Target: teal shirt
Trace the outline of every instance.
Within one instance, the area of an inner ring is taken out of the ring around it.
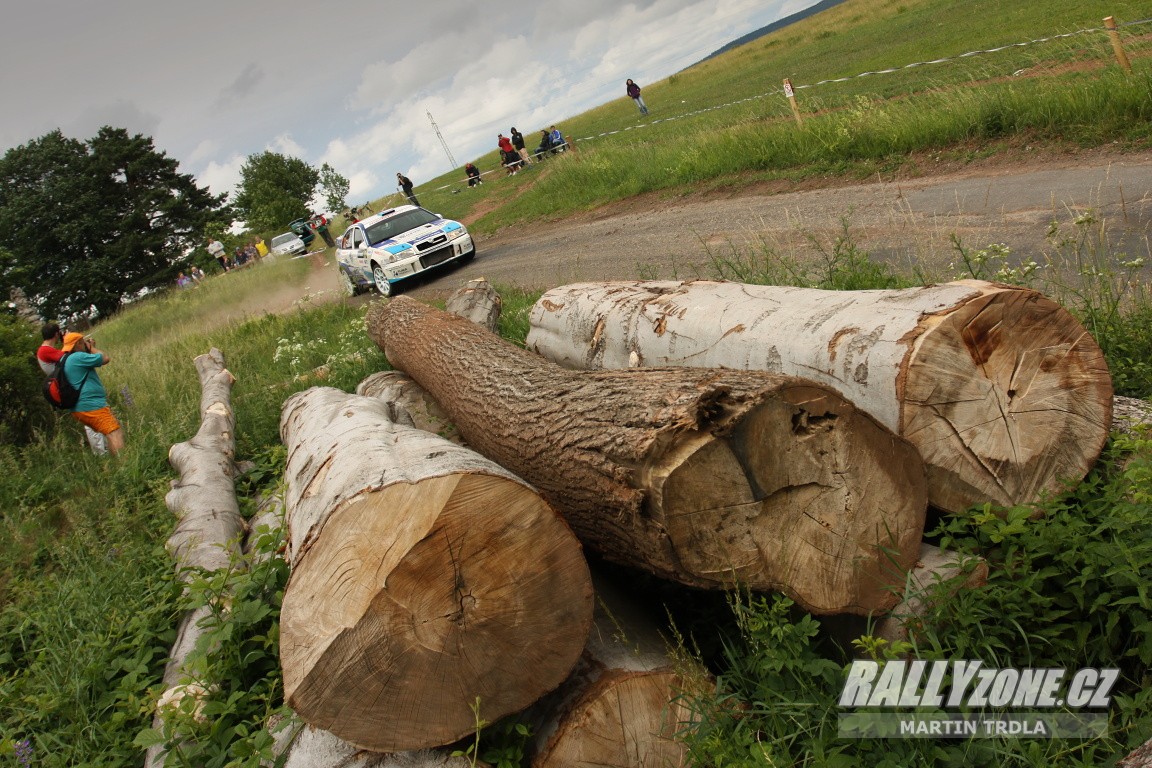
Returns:
[[[71,411],[78,412],[97,410],[107,405],[107,398],[105,389],[99,376],[95,369],[103,365],[103,359],[102,355],[84,352],[75,352],[68,355],[64,363],[64,372],[70,384],[74,387],[80,388],[82,379],[84,381],[77,404]]]

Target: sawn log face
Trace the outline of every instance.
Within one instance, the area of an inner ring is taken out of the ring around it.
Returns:
[[[281,612],[281,653],[286,701],[303,719],[359,747],[386,752],[446,745],[474,731],[476,715],[470,707],[479,699],[481,718],[491,721],[524,708],[563,680],[581,652],[592,617],[592,588],[580,545],[561,517],[524,482],[475,453],[416,428],[391,423],[387,403],[322,387],[295,395],[285,404],[280,431],[288,449],[286,507],[292,569]]]
[[[915,559],[922,532],[926,495],[923,466],[915,450],[832,391],[795,378],[758,372],[678,369],[568,372],[463,320],[402,297],[369,309],[367,330],[395,366],[408,373],[437,400],[470,446],[534,484],[565,516],[583,542],[612,560],[699,587],[745,586],[784,591],[809,610],[820,613],[863,612],[891,607],[899,597],[892,589]]]

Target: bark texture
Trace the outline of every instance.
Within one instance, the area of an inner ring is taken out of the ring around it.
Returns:
[[[713,685],[706,671],[685,659],[674,659],[665,640],[640,608],[600,578],[595,578],[597,601],[593,628],[579,663],[562,686],[522,716],[534,725],[533,768],[567,768],[571,766],[597,766],[605,768],[643,768],[647,766],[685,766],[687,750],[673,736],[694,718],[687,698],[708,691]]]
[[[467,757],[451,757],[448,751],[422,750],[397,753],[381,753],[357,748],[329,732],[303,723],[298,723],[278,730],[274,738],[273,753],[283,761],[282,768],[474,768]]]
[[[386,404],[391,418],[396,423],[414,427],[437,435],[456,444],[463,444],[463,440],[443,409],[408,375],[400,371],[384,371],[371,374],[357,385],[356,394],[377,399]]]
[[[405,371],[440,404],[470,446],[534,484],[564,514],[582,541],[612,560],[695,586],[781,589],[814,613],[866,612],[891,608],[899,597],[893,592],[918,553],[926,501],[923,467],[916,451],[830,389],[791,377],[756,372],[678,369],[584,372],[566,371],[461,319],[402,297],[369,308],[368,332],[395,366]]]
[[[446,311],[478,324],[493,333],[497,333],[502,307],[502,300],[486,278],[481,277],[471,280],[451,295],[446,302]]]
[[[491,721],[520,710],[563,681],[580,653],[592,616],[592,589],[580,546],[560,516],[521,480],[483,457],[424,431],[392,422],[387,403],[326,388],[315,388],[289,398],[282,413],[281,434],[288,451],[285,500],[291,573],[281,613],[281,653],[286,701],[304,720],[366,750],[389,752],[447,745],[475,730],[474,702],[479,698],[481,718]]]
[[[178,577],[187,584],[195,569],[218,571],[242,565],[241,541],[246,529],[234,491],[235,419],[230,400],[231,388],[235,379],[225,366],[224,356],[217,348],[194,359],[202,389],[200,406],[201,424],[193,439],[171,446],[168,461],[179,474],[165,500],[167,507],[179,520],[165,547],[175,560]],[[153,728],[163,729],[167,711],[186,696],[205,697],[211,681],[197,680],[186,666],[189,656],[200,642],[205,631],[199,625],[212,611],[206,606],[185,613],[178,626],[177,635],[162,677],[166,688],[159,700],[153,722]],[[147,749],[145,768],[164,766],[167,753],[158,745]]]
[[[846,292],[697,281],[592,283],[564,286],[545,293],[533,308],[527,347],[566,367],[591,369],[674,365],[762,370],[801,376],[832,387],[918,447],[927,465],[931,503],[953,513],[988,501],[1005,506],[1028,503],[1082,479],[1095,462],[1107,438],[1111,422],[1112,384],[1102,352],[1086,330],[1061,306],[1032,290],[972,280],[904,290]]]

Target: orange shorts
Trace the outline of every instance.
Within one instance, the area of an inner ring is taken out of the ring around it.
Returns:
[[[96,410],[83,412],[73,412],[72,416],[83,424],[102,434],[110,434],[122,428],[108,406],[106,406]]]

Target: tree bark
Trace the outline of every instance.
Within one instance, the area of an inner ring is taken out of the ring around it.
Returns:
[[[1069,312],[1033,290],[971,280],[906,290],[845,292],[699,281],[594,283],[564,286],[545,293],[532,310],[527,347],[564,366],[579,368],[616,368],[675,365],[763,370],[802,376],[835,388],[886,426],[914,442],[927,464],[931,504],[955,513],[988,501],[1001,506],[1030,503],[1082,479],[1094,464],[1109,434],[1113,389],[1102,351]]]
[[[493,333],[497,333],[502,306],[501,298],[485,277],[472,280],[452,294],[446,302],[446,311],[476,323]]]
[[[225,366],[223,354],[217,348],[194,359],[202,389],[200,406],[201,424],[197,433],[191,440],[173,445],[169,452],[169,462],[179,475],[165,499],[167,508],[178,518],[176,527],[165,544],[176,563],[178,577],[186,584],[199,569],[215,571],[244,566],[240,548],[246,527],[234,491],[235,419],[230,400],[231,387],[235,379]],[[185,613],[179,624],[176,638],[163,677],[166,690],[160,698],[153,721],[153,728],[163,731],[168,710],[177,706],[185,696],[205,698],[211,682],[196,679],[185,666],[188,658],[206,632],[199,624],[211,614],[211,607],[205,606]],[[145,768],[156,768],[164,764],[166,752],[159,744],[146,750]]]
[[[272,752],[283,761],[280,768],[476,768],[466,756],[452,757],[448,751],[423,750],[398,753],[382,753],[359,749],[327,731],[302,723],[296,723],[276,731]]]
[[[636,768],[685,765],[685,745],[673,737],[694,717],[687,699],[713,688],[707,672],[688,660],[673,658],[666,642],[640,609],[603,579],[594,577],[597,601],[593,627],[581,659],[564,684],[528,710],[521,718],[534,725],[532,768],[563,768],[569,766],[601,766],[605,768]]]
[[[286,702],[305,720],[361,748],[387,753],[449,744],[475,730],[474,702],[479,699],[479,716],[491,721],[522,709],[561,682],[578,657],[592,617],[592,589],[580,546],[562,519],[526,483],[482,457],[424,431],[394,423],[384,402],[318,387],[288,398],[281,418],[281,436],[288,449],[286,507],[291,575],[281,611],[281,652]]]
[[[400,371],[383,371],[369,375],[357,385],[356,394],[377,399],[387,404],[393,422],[430,432],[458,445],[464,445],[463,440],[443,409],[406,374]]]
[[[815,613],[866,612],[891,608],[899,597],[894,591],[918,553],[926,503],[923,467],[914,449],[829,389],[790,377],[756,372],[675,369],[586,372],[565,371],[457,317],[402,297],[369,308],[367,331],[395,366],[405,371],[440,404],[470,446],[533,483],[564,514],[582,541],[609,559],[694,586],[722,588],[739,584],[755,589],[781,589]]]

